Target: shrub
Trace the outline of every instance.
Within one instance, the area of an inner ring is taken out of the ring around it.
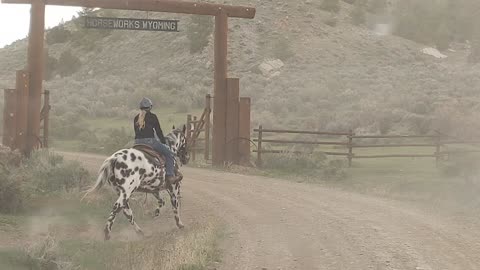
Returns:
[[[51,193],[63,191],[70,191],[76,188],[81,188],[86,184],[89,173],[76,162],[64,162],[60,156],[44,151],[32,153],[31,157],[18,167],[0,167],[0,213],[15,214],[29,207],[35,199]]]
[[[59,74],[63,77],[66,77],[71,75],[80,69],[81,65],[81,61],[69,50],[65,50],[61,55],[58,61],[57,65]]]
[[[126,131],[123,127],[119,129],[110,129],[106,138],[102,140],[101,141],[102,145],[101,152],[108,154],[114,153],[115,152],[122,148],[126,147],[126,146],[133,138]]]
[[[339,12],[341,8],[340,4],[340,0],[324,0],[320,6],[321,9],[328,11],[337,13]]]
[[[190,42],[190,53],[196,53],[201,52],[209,43],[209,38],[213,31],[213,22],[210,16],[192,16],[192,22],[187,30],[187,37]]]
[[[63,23],[61,23],[61,24],[47,31],[46,38],[46,43],[49,45],[60,43],[64,43],[68,41],[71,37],[71,33],[70,31],[66,29]]]

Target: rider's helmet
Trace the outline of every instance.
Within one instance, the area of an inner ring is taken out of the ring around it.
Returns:
[[[153,105],[152,101],[148,98],[144,97],[141,101],[139,105],[140,109],[145,110],[150,110],[153,106]]]

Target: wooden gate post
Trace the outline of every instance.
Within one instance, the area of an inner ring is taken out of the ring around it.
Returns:
[[[49,136],[49,121],[50,101],[50,93],[47,89],[44,92],[44,105],[42,110],[43,114],[42,116],[43,118],[43,146],[44,148],[48,148]]]
[[[30,152],[28,145],[28,136],[29,121],[28,123],[29,116],[28,114],[30,106],[29,101],[29,93],[30,83],[31,79],[28,72],[22,70],[16,72],[16,92],[17,96],[16,109],[17,114],[16,121],[17,121],[16,128],[16,133],[15,146],[23,153],[28,155]],[[37,114],[40,115],[40,110]]]
[[[238,154],[239,146],[239,94],[239,78],[227,78],[227,107],[226,130],[226,161],[238,164],[239,160],[239,152]]]
[[[195,136],[191,136],[192,147],[191,150],[191,155],[192,161],[195,161],[196,159],[197,140],[197,139],[198,138],[194,135]],[[198,121],[196,116],[194,116],[193,119],[192,126],[193,124],[193,129],[194,131],[197,130],[198,125]]]
[[[260,169],[263,165],[262,156],[262,145],[263,129],[262,125],[260,125],[258,131],[258,139],[257,156],[257,165]]]
[[[206,161],[210,159],[210,131],[211,111],[211,96],[209,93],[207,96],[206,94],[206,98],[205,111],[206,109],[205,124],[204,126],[205,130],[205,143],[204,156],[204,160]]]
[[[28,130],[26,130],[26,144],[22,150],[28,155],[39,145],[40,129],[41,96],[43,91],[44,65],[45,60],[44,47],[45,15],[45,1],[33,1],[31,5],[31,12],[30,27],[28,49],[28,70],[30,74],[30,83],[28,99]]]
[[[240,162],[241,165],[250,165],[250,139],[251,125],[250,127],[251,120],[250,116],[251,110],[251,102],[250,98],[246,97],[240,98],[239,115],[239,145],[238,147]]]
[[[215,31],[214,60],[215,71],[214,78],[214,100],[213,123],[213,142],[212,161],[213,165],[220,166],[224,165],[225,160],[226,132],[226,109],[227,95],[226,91],[227,67],[227,49],[228,45],[227,41],[228,29],[228,17],[226,11],[222,9],[215,17]]]
[[[11,148],[12,149],[16,149],[16,142],[17,116],[17,96],[16,89],[4,89],[4,101],[3,124],[3,137],[2,144]]]

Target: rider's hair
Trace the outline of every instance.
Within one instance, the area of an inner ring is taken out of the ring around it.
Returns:
[[[144,109],[143,108],[140,112],[138,117],[137,124],[139,128],[139,129],[143,129],[145,126],[145,116],[147,112],[148,111]]]

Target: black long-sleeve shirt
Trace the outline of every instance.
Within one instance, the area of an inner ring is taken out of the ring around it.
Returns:
[[[142,129],[140,129],[137,123],[139,116],[138,114],[134,119],[134,121],[135,139],[154,138],[155,138],[154,134],[154,130],[155,131],[160,141],[164,144],[166,143],[164,135],[159,123],[159,121],[156,115],[148,111],[145,116],[145,127]]]

